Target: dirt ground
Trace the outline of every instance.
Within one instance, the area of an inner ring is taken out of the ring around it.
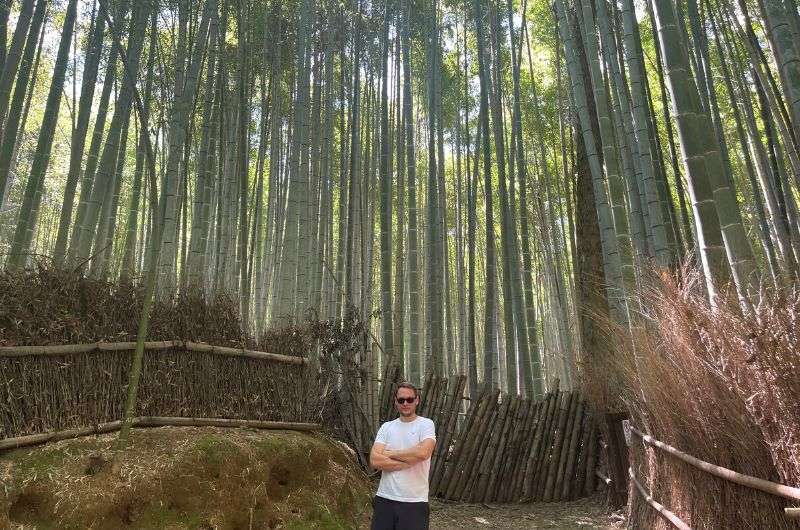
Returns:
[[[623,524],[621,516],[607,513],[601,498],[597,497],[562,503],[502,504],[475,504],[447,503],[436,500],[431,501],[431,530],[482,529],[507,529],[511,530],[546,529],[570,530],[577,529],[609,529],[622,528]]]

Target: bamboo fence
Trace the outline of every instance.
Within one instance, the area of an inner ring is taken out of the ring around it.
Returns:
[[[320,421],[324,404],[317,373],[304,358],[182,341],[147,342],[136,416],[141,417],[238,418],[254,421],[304,422],[315,423]],[[0,439],[65,431],[112,423],[121,417],[134,342],[0,348]]]
[[[598,430],[579,393],[553,391],[539,401],[502,395],[485,387],[478,390],[471,400],[464,396],[467,379],[462,375],[450,379],[429,375],[420,390],[420,404],[416,413],[433,420],[436,428],[437,442],[431,461],[430,476],[430,494],[444,499],[473,502],[510,502],[540,500],[560,501],[583,497],[595,491],[597,458]],[[392,367],[387,367],[382,377],[379,398],[380,422],[375,423],[366,419],[359,421],[362,427],[356,449],[366,462],[376,431],[368,432],[367,426],[396,418],[393,397],[399,375]]]
[[[597,429],[577,391],[548,393],[541,401],[503,395],[483,388],[472,403],[464,419],[462,429],[452,432],[437,425],[437,452],[448,455],[445,461],[432,464],[431,491],[433,495],[450,500],[476,502],[559,501],[578,498],[593,493],[596,459]]]

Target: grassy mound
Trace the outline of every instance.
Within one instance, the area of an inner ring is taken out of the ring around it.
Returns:
[[[317,435],[285,431],[259,431],[205,428],[169,428],[133,430],[129,449],[123,456],[121,476],[111,475],[109,463],[114,435],[68,440],[33,449],[16,450],[0,457],[0,528],[77,529],[161,528],[168,529],[240,529],[263,528],[304,529],[347,529],[360,527],[369,504],[369,484],[346,449],[336,442]]]

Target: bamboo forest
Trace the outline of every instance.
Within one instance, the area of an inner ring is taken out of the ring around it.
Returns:
[[[0,528],[399,528],[800,528],[800,3],[787,0],[0,0]],[[424,462],[426,522],[380,526],[380,501],[408,504],[382,493],[394,472]],[[411,463],[385,438],[388,426],[416,415],[435,423],[435,447]],[[401,396],[411,389],[416,408],[407,416]]]

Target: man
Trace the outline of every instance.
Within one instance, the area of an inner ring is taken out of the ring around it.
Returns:
[[[419,397],[416,387],[410,383],[403,383],[398,386],[395,396],[395,406],[399,413],[399,418],[381,425],[370,453],[370,466],[383,472],[373,504],[373,514],[371,530],[427,530],[429,526],[429,507],[428,502],[430,459],[435,446],[435,428],[432,420],[416,415]]]

